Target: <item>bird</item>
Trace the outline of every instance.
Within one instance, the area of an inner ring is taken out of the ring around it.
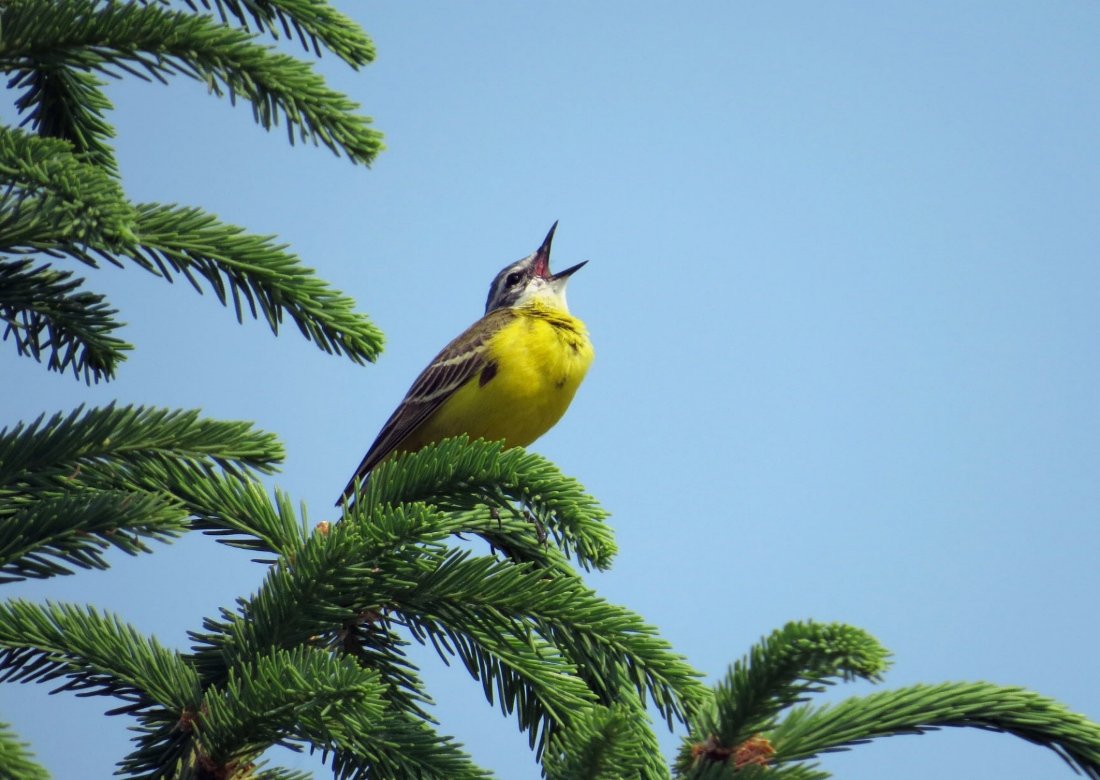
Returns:
[[[528,446],[557,423],[568,408],[595,355],[585,324],[569,312],[565,288],[570,277],[589,261],[583,261],[557,273],[550,273],[550,249],[557,226],[556,220],[536,252],[504,267],[491,282],[483,316],[445,346],[415,380],[402,401],[383,426],[336,503],[352,504],[357,489],[376,466],[397,453],[414,451],[445,438],[465,434],[472,439],[503,440],[506,447]]]

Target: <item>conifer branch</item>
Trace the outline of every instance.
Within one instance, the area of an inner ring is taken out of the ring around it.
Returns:
[[[156,494],[127,491],[86,489],[62,495],[47,496],[36,500],[0,502],[0,583],[73,574],[72,567],[88,569],[106,569],[109,565],[103,556],[107,549],[115,548],[132,555],[151,552],[142,540],[168,541],[186,531],[186,512],[176,503]]]
[[[190,8],[216,9],[223,20],[233,19],[247,30],[254,29],[268,34],[277,39],[281,33],[289,38],[297,38],[307,50],[311,49],[320,57],[322,45],[354,68],[371,63],[375,55],[373,44],[356,24],[321,0],[218,0],[184,0]]]
[[[133,241],[130,226],[134,211],[124,197],[118,182],[101,167],[84,162],[74,154],[72,146],[64,140],[40,137],[0,126],[0,252],[15,253],[41,252],[66,254],[94,267],[95,259],[88,251],[89,244],[108,254]],[[6,18],[0,10],[0,21]]]
[[[3,340],[12,337],[19,355],[28,355],[40,361],[46,353],[48,370],[63,372],[71,368],[75,376],[89,384],[114,377],[115,368],[132,346],[112,335],[121,324],[116,320],[117,310],[110,307],[102,295],[80,290],[84,280],[75,277],[69,271],[58,271],[47,265],[35,266],[32,260],[0,261],[0,322],[4,322]]]
[[[552,540],[568,556],[572,555],[583,568],[608,568],[616,550],[611,530],[605,521],[608,515],[577,481],[564,475],[554,464],[540,456],[517,447],[505,450],[501,442],[471,441],[464,435],[429,445],[414,453],[402,455],[380,464],[358,494],[367,514],[375,507],[413,501],[424,501],[445,511],[477,510],[487,517],[515,516],[530,512],[532,532]]]
[[[201,480],[176,481],[171,489],[172,494],[184,504],[192,518],[191,526],[229,546],[252,551],[289,556],[300,547],[309,534],[304,506],[300,522],[288,495],[283,491],[276,489],[273,501],[260,483],[213,474]]]
[[[550,570],[488,558],[475,558],[430,547],[414,559],[406,550],[378,568],[399,567],[399,560],[411,569],[406,577],[395,580],[416,582],[416,588],[394,590],[385,600],[393,614],[423,630],[429,619],[444,625],[441,629],[425,631],[441,654],[458,653],[476,679],[481,679],[491,702],[494,676],[477,675],[480,668],[523,675],[524,670],[511,666],[524,660],[512,651],[501,657],[493,646],[479,641],[488,626],[500,621],[499,636],[515,637],[524,648],[539,639],[565,656],[574,672],[606,703],[619,699],[623,680],[644,697],[648,693],[667,720],[682,719],[705,694],[696,673],[634,614],[601,600],[565,567]],[[464,523],[470,513],[406,514],[379,507],[368,517],[362,511],[373,502],[370,494],[344,522],[359,524],[360,533],[374,537],[381,546],[412,531],[424,545],[437,545],[449,536],[478,531],[480,526]],[[561,722],[552,708],[518,713],[524,728]],[[510,703],[514,685],[501,694],[502,707]],[[442,635],[452,640],[453,650],[436,639]],[[487,445],[490,456],[499,451],[499,445]],[[552,490],[535,500],[554,499]],[[481,523],[499,523],[483,514]],[[417,532],[416,525],[431,524]],[[460,451],[464,442],[454,440]]]
[[[634,614],[601,600],[557,557],[547,554],[555,549],[541,538],[542,562],[518,567],[511,562],[453,553],[420,559],[428,565],[409,577],[417,582],[417,590],[393,593],[392,609],[406,620],[423,621],[423,616],[461,615],[467,610],[478,615],[469,625],[476,629],[486,615],[504,618],[503,630],[520,637],[523,642],[544,641],[567,659],[577,674],[602,703],[618,701],[632,689],[644,697],[648,693],[667,720],[685,718],[707,695],[695,672]],[[504,541],[501,548],[516,549],[518,535],[525,534],[537,539],[529,520],[462,511],[442,513],[427,520],[438,541],[471,533],[487,536],[492,528]],[[390,514],[381,508],[368,518],[354,511],[344,522],[361,522],[365,534],[390,534]],[[489,665],[476,654],[487,649],[469,641],[456,644],[467,666],[477,679],[476,669]],[[469,630],[465,623],[444,622],[449,636]],[[439,632],[427,634],[442,656],[453,652],[435,639]]]
[[[35,762],[33,754],[29,751],[27,745],[19,740],[8,724],[0,722],[0,775],[6,780],[49,780],[49,773],[40,765]]]
[[[528,563],[538,568],[554,570],[559,573],[576,575],[569,559],[556,545],[548,542],[549,536],[546,527],[514,505],[510,504],[500,509],[491,508],[486,511],[485,505],[470,510],[446,512],[446,527],[453,529],[455,535],[480,537],[487,545],[489,552],[503,557],[515,563]]]
[[[872,637],[862,630],[839,623],[790,622],[752,647],[747,656],[733,664],[724,679],[715,687],[713,709],[704,709],[693,724],[693,737],[697,740],[713,738],[721,745],[732,747],[755,734],[772,728],[781,711],[822,691],[837,680],[864,679],[875,683],[888,666],[888,652]]]
[[[823,752],[845,749],[873,738],[903,734],[917,734],[943,727],[972,727],[1007,733],[1050,749],[1076,770],[1094,780],[1100,777],[1100,725],[1068,710],[1056,701],[1023,689],[982,683],[946,683],[937,685],[919,685],[852,698],[839,703],[815,708],[807,705],[794,709],[772,734],[778,761],[793,761],[811,758]]]
[[[393,778],[421,778],[427,780],[484,780],[492,775],[474,764],[470,758],[452,738],[438,733],[427,723],[401,711],[390,712],[387,719],[376,732],[370,735],[371,745],[368,751],[360,753],[345,750],[334,753],[331,763],[335,780],[357,780],[368,777]]]
[[[326,352],[346,355],[357,363],[374,360],[382,349],[383,334],[354,308],[354,301],[328,285],[283,246],[275,244],[272,238],[248,234],[236,226],[225,224],[198,209],[140,203],[136,208],[134,228],[136,242],[124,252],[142,267],[170,281],[175,274],[183,275],[197,291],[202,292],[195,275],[204,277],[223,306],[231,300],[239,322],[246,311],[254,318],[263,317],[277,334],[284,314],[289,315],[304,336]]]
[[[702,694],[697,674],[639,617],[598,597],[576,577],[558,575],[526,565],[518,565],[488,557],[471,558],[467,553],[453,552],[416,575],[416,587],[392,594],[392,608],[406,620],[423,621],[427,615],[446,624],[452,632],[468,635],[494,656],[522,665],[526,658],[507,647],[502,657],[497,648],[483,644],[485,628],[500,620],[500,636],[518,641],[517,648],[529,647],[534,636],[561,652],[571,662],[560,672],[576,674],[576,668],[586,668],[596,691],[611,699],[618,693],[617,681],[627,680],[643,698],[648,694],[662,715],[670,720],[686,718],[685,704]],[[562,698],[559,707],[572,708],[586,704]],[[560,722],[557,711],[547,707],[547,715]],[[526,675],[527,668],[513,667]],[[586,684],[577,690],[590,691]],[[542,653],[534,653],[535,663]]]
[[[203,82],[215,94],[227,93],[232,103],[239,95],[252,103],[255,120],[268,130],[284,120],[290,141],[301,140],[321,144],[355,162],[369,165],[382,148],[381,135],[369,127],[369,119],[354,112],[358,106],[343,95],[330,89],[308,64],[255,43],[250,34],[203,15],[168,10],[159,5],[99,4],[92,0],[42,4],[36,0],[9,0],[0,18],[5,34],[0,44],[0,68],[17,69],[32,63],[39,67],[60,64],[117,77],[121,71],[165,81],[168,76],[182,74]]]
[[[208,687],[193,722],[196,743],[204,761],[215,767],[226,768],[250,762],[271,745],[309,744],[324,751],[344,750],[369,751],[384,717],[384,690],[377,673],[360,667],[354,660],[307,647],[298,647],[291,651],[277,650],[256,658],[242,668],[231,668],[225,684]]]
[[[294,255],[268,237],[251,235],[198,209],[146,204],[134,207],[125,201],[117,183],[98,167],[80,162],[66,143],[0,128],[0,188],[0,238],[0,252],[64,254],[95,267],[97,257],[122,266],[119,256],[127,256],[143,268],[170,281],[179,273],[201,292],[196,276],[205,279],[223,305],[233,304],[239,322],[247,311],[254,318],[263,317],[277,334],[284,315],[290,316],[304,336],[328,353],[343,354],[358,363],[374,360],[382,349],[383,335],[365,316],[355,311],[354,301],[328,285]],[[115,327],[112,310],[101,308],[94,313]]]
[[[275,436],[253,430],[251,423],[207,420],[193,410],[172,410],[126,406],[111,405],[86,410],[81,405],[67,415],[58,413],[46,421],[44,414],[28,425],[20,422],[12,430],[0,429],[0,491],[21,491],[67,488],[73,485],[116,487],[143,479],[142,468],[169,463],[196,469],[203,474],[216,473],[216,468],[239,478],[253,471],[271,473],[284,454]]]
[[[683,700],[697,685],[696,674],[637,618],[594,597],[575,576],[552,576],[548,570],[452,551],[442,543],[459,530],[450,516],[423,504],[378,507],[364,519],[365,504],[323,534],[314,534],[291,554],[292,564],[273,566],[258,594],[242,604],[239,614],[224,614],[221,622],[206,622],[206,633],[196,636],[195,661],[206,679],[217,679],[225,665],[275,646],[285,646],[345,632],[347,626],[405,626],[418,641],[430,642],[444,655],[458,656],[485,688],[487,697],[516,715],[540,751],[551,726],[567,722],[573,711],[590,706],[596,696],[581,677],[570,655],[593,662],[592,678],[607,669],[654,700],[666,717],[683,717]]]
[[[274,767],[266,767],[262,769],[254,770],[250,776],[250,780],[314,780],[315,776],[310,772]]]
[[[576,667],[556,648],[535,635],[496,616],[473,609],[466,611],[455,608],[444,611],[444,618],[439,620],[406,612],[391,619],[409,629],[417,640],[424,644],[431,643],[442,659],[452,656],[459,658],[474,680],[480,682],[487,701],[491,704],[497,701],[503,714],[514,714],[520,731],[527,732],[530,744],[537,756],[541,755],[553,730],[559,725],[568,721],[573,712],[587,709],[595,703],[595,696],[579,677]]]
[[[555,730],[542,757],[543,770],[547,780],[571,780],[578,778],[597,780],[617,780],[625,777],[666,778],[670,775],[647,716],[638,699],[627,697],[609,706],[594,706],[573,715],[568,725]]]
[[[220,480],[243,480],[252,471],[270,472],[283,453],[273,436],[254,431],[248,423],[215,422],[199,418],[198,413],[115,406],[84,411],[82,406],[68,414],[0,430],[0,577],[10,580],[72,573],[69,567],[106,568],[105,550],[112,546],[131,554],[150,551],[143,540],[167,541],[185,530],[189,515],[200,521],[216,509],[188,504],[188,496],[202,495],[211,500],[205,479]],[[286,530],[279,525],[272,532]]]
[[[20,103],[40,133],[58,135],[56,140],[0,128],[0,252],[63,254],[93,266],[101,258],[120,266],[120,254],[168,280],[180,273],[201,291],[195,277],[204,277],[224,305],[232,301],[239,321],[247,308],[252,317],[263,317],[277,334],[284,315],[289,315],[302,333],[324,350],[362,362],[374,360],[382,347],[382,334],[362,315],[355,312],[354,302],[323,282],[294,255],[268,237],[250,235],[196,209],[146,204],[135,209],[122,196],[105,143],[111,132],[100,113],[109,105],[98,91],[99,82],[80,66],[112,72],[104,64],[124,55],[94,37],[164,37],[165,30],[175,30],[171,41],[194,55],[190,32],[206,40],[235,34],[238,43],[223,42],[230,50],[261,52],[256,68],[269,67],[265,57],[275,57],[281,65],[272,68],[275,75],[287,69],[285,87],[292,95],[265,94],[269,104],[257,104],[258,116],[268,116],[267,124],[277,122],[279,109],[294,115],[289,127],[302,126],[301,136],[329,133],[346,145],[350,129],[339,130],[344,120],[366,121],[359,117],[325,114],[314,104],[344,100],[302,63],[248,43],[246,33],[217,25],[213,20],[157,7],[114,4],[100,6],[91,0],[45,5],[16,0],[0,9],[5,36],[0,42],[0,64],[16,71],[13,83],[26,89]],[[165,68],[200,76],[202,70],[189,70],[168,54],[134,54],[158,75]],[[246,84],[230,88],[259,101],[246,87],[261,88],[265,80],[245,69],[235,75]],[[115,327],[114,312],[101,307],[98,318]],[[40,312],[23,326],[40,327],[49,320]],[[111,378],[106,367],[92,374],[96,378]],[[207,53],[219,63],[230,55]],[[81,45],[69,38],[90,37]]]
[[[112,696],[131,703],[130,712],[161,707],[180,712],[198,704],[200,696],[199,682],[192,669],[174,652],[163,647],[116,617],[99,613],[95,608],[58,604],[40,606],[16,599],[0,603],[0,682],[47,682],[64,677],[69,679],[56,690],[77,690],[83,695]]]
[[[277,767],[264,767],[266,768],[253,770],[249,777],[249,780],[315,780],[314,774],[310,772],[298,770],[293,770]]]
[[[751,764],[736,768],[730,763],[700,765],[688,774],[674,773],[674,777],[689,777],[693,780],[828,780],[833,776],[828,772],[818,769],[816,765],[800,764],[761,765]]]
[[[108,141],[115,136],[114,128],[105,120],[104,113],[113,107],[100,88],[104,83],[91,74],[58,64],[39,68],[32,66],[18,69],[8,81],[8,88],[24,90],[14,105],[38,136],[65,140],[71,145],[73,153],[83,162],[97,166],[114,177],[119,175],[113,150]]]
[[[303,643],[325,646],[334,651],[351,653],[363,664],[378,671],[388,687],[388,698],[394,707],[425,718],[429,717],[423,706],[428,700],[414,667],[403,658],[402,647],[407,643],[386,627],[374,580],[379,577],[398,576],[384,572],[385,559],[378,549],[369,550],[351,525],[338,524],[314,531],[304,543],[284,552],[285,559],[269,570],[262,588],[247,601],[241,600],[238,613],[223,611],[221,620],[204,620],[204,632],[191,634],[196,646],[191,659],[206,681],[223,680],[229,666],[276,647],[291,647]],[[407,549],[396,541],[387,548],[394,557]],[[409,510],[432,514],[425,507]]]
[[[365,667],[377,671],[386,686],[386,697],[392,709],[426,721],[431,718],[423,706],[430,701],[413,665],[405,659],[403,649],[408,643],[388,628],[379,608],[358,607],[371,597],[355,597],[356,589],[370,591],[370,581],[379,574],[378,557],[369,557],[351,526],[338,525],[314,531],[305,543],[282,551],[287,561],[272,568],[259,592],[247,602],[242,601],[239,615],[224,610],[220,621],[205,620],[203,633],[192,633],[197,646],[191,658],[206,680],[216,681],[224,678],[230,664],[263,652],[272,647],[292,647],[303,642],[326,647],[335,652],[349,654]],[[446,741],[437,735],[433,739],[438,745]]]
[[[386,685],[386,698],[393,710],[407,713],[410,717],[426,722],[434,722],[426,707],[431,701],[417,672],[417,668],[406,658],[405,649],[411,643],[392,630],[384,617],[370,613],[362,613],[354,620],[344,624],[337,632],[329,631],[326,645],[332,652],[344,653],[354,658],[363,666],[377,672]]]
[[[240,667],[230,667],[223,684],[208,687],[198,708],[188,708],[176,722],[144,716],[137,749],[120,762],[120,773],[136,779],[173,776],[173,768],[202,766],[200,777],[227,775],[250,766],[261,752],[274,744],[299,751],[304,745],[323,752],[338,777],[378,776],[383,777],[472,778],[485,776],[450,738],[441,735],[403,710],[393,710],[385,677],[377,670],[362,666],[350,656],[299,645],[290,651],[274,650],[247,661]],[[274,777],[283,777],[285,770],[266,770]]]

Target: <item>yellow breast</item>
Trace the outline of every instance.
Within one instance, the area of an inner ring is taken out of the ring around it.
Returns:
[[[568,408],[595,354],[583,323],[566,312],[536,303],[515,310],[517,316],[489,339],[485,353],[486,367],[453,394],[423,427],[416,438],[426,442],[464,433],[471,437],[505,441],[507,446],[525,446],[533,442],[555,424]]]

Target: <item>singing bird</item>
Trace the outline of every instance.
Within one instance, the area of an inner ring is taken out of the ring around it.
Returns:
[[[420,374],[379,433],[336,504],[348,501],[373,468],[395,453],[415,451],[430,443],[465,433],[472,439],[503,440],[508,447],[529,445],[560,420],[572,400],[595,354],[583,322],[569,313],[566,300],[566,282],[587,260],[552,275],[549,266],[551,244],[557,225],[556,221],[536,252],[502,269],[491,282],[484,315],[445,347]]]

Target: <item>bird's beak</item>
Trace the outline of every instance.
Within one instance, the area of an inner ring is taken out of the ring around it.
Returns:
[[[554,284],[557,289],[564,289],[566,281],[571,275],[585,265],[588,261],[583,261],[567,269],[554,274],[550,274],[549,260],[551,245],[558,223],[555,221],[539,249],[535,252],[534,274]]]
[[[559,272],[549,277],[549,281],[556,281],[561,280],[563,281],[585,265],[589,261],[585,260],[565,270]]]
[[[538,250],[535,253],[535,259],[533,269],[535,277],[550,278],[549,265],[549,261],[551,246],[554,234],[558,225],[558,221],[555,221]]]

